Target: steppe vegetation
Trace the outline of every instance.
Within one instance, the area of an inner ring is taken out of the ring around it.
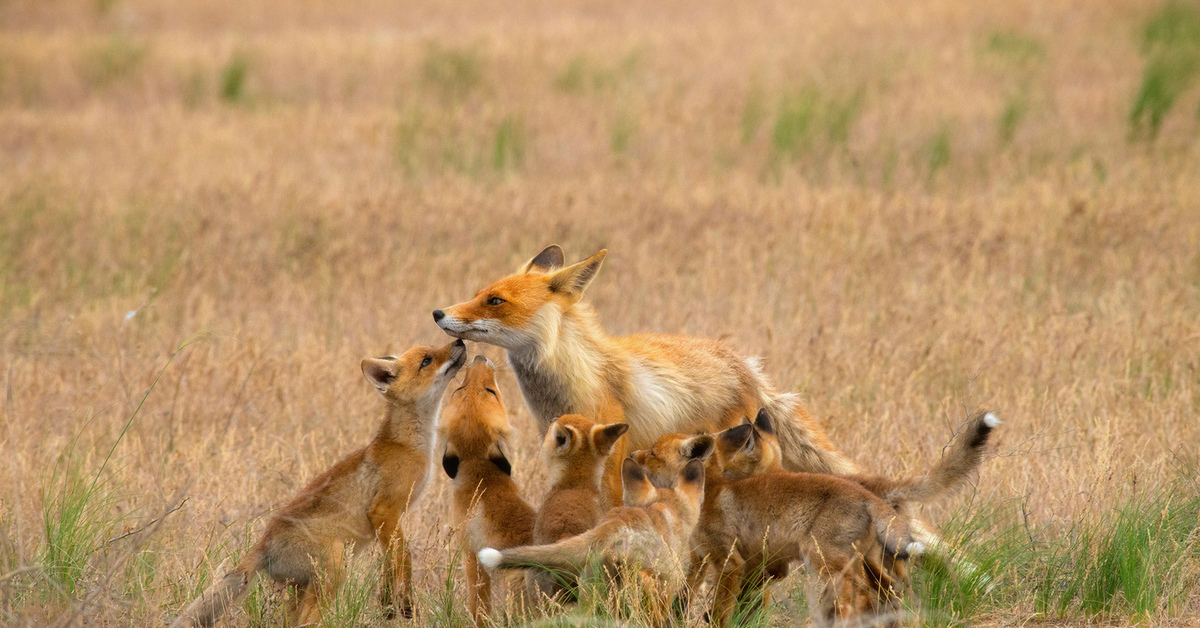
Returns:
[[[263,0],[8,0],[0,2],[0,397],[0,623],[7,625],[162,625],[248,547],[268,514],[323,468],[370,438],[382,403],[357,368],[361,358],[444,341],[429,311],[461,300],[555,241],[575,260],[606,246],[611,254],[587,295],[612,333],[655,330],[721,337],[764,361],[777,386],[802,392],[837,444],[870,469],[893,474],[920,473],[974,408],[991,407],[1007,421],[972,490],[923,513],[979,571],[969,575],[928,564],[917,568],[908,619],[913,625],[1190,624],[1200,615],[1200,142],[1200,6],[1192,2],[676,2],[282,2]],[[419,623],[462,626],[468,621],[447,523],[448,484],[439,472],[406,523],[415,547]],[[518,434],[514,475],[535,502],[546,487],[534,426],[507,371],[501,381]],[[361,557],[329,619],[330,625],[384,625],[374,595],[375,557]],[[806,615],[808,581],[800,574],[778,585],[762,625],[790,626]],[[284,592],[259,583],[231,625],[270,626],[279,620]],[[601,605],[586,601],[570,623],[606,624]]]

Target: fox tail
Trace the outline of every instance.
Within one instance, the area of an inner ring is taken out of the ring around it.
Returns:
[[[256,548],[232,570],[228,572],[189,605],[171,625],[171,628],[206,628],[215,624],[231,607],[237,603],[263,567],[263,554],[260,548]]]

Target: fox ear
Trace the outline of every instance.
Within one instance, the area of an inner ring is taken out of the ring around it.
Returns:
[[[715,444],[713,437],[708,434],[702,434],[688,439],[680,446],[680,453],[686,458],[691,460],[704,461],[712,454]]]
[[[718,436],[724,444],[733,449],[738,449],[746,445],[750,438],[753,432],[753,427],[750,423],[746,423],[727,429],[719,433]]]
[[[553,244],[548,246],[529,261],[524,267],[522,273],[528,273],[535,270],[545,273],[551,272],[559,269],[563,267],[565,263],[565,255],[563,250],[558,244]]]
[[[611,454],[618,439],[627,432],[629,426],[624,423],[618,423],[616,424],[596,426],[593,430],[593,439],[597,450],[603,457]]]
[[[647,476],[644,468],[631,458],[626,458],[622,464],[623,503],[627,506],[638,506],[645,505],[649,496],[653,494],[654,488]]]
[[[551,431],[553,435],[554,441],[553,447],[555,452],[559,453],[563,453],[567,451],[571,448],[574,438],[574,434],[571,429],[556,423],[551,426]]]
[[[443,468],[446,473],[451,479],[455,479],[456,477],[460,461],[459,456],[448,454],[443,456],[442,463]]]
[[[763,433],[774,435],[774,430],[768,411],[764,408],[760,408],[754,422],[756,429]]]
[[[699,460],[691,460],[684,468],[682,472],[682,482],[686,484],[703,484],[704,480],[704,470],[703,463]]]
[[[577,300],[582,297],[585,290],[598,272],[608,250],[601,251],[583,261],[558,271],[550,279],[549,288],[552,292],[564,294],[573,299]]]
[[[386,392],[391,384],[394,382],[399,373],[399,366],[393,360],[368,358],[362,361],[361,367],[365,377],[382,393]]]
[[[495,451],[489,456],[489,460],[502,472],[506,475],[512,476],[512,468],[507,455],[507,447],[502,436],[495,444]]]

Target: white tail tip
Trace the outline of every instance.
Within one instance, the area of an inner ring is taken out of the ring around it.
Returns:
[[[483,566],[490,569],[495,568],[499,565],[502,559],[502,555],[501,552],[492,548],[484,548],[478,552],[478,560]]]
[[[989,412],[983,417],[983,421],[986,426],[990,428],[994,428],[1000,425],[1003,422],[994,414]]]
[[[906,548],[906,552],[911,556],[918,556],[924,554],[926,550],[926,548],[924,544],[920,542],[911,542]]]

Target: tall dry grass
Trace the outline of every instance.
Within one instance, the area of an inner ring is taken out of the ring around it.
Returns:
[[[90,0],[0,3],[0,338],[4,379],[0,511],[0,606],[5,624],[147,625],[170,617],[259,531],[264,516],[327,465],[370,438],[381,402],[357,371],[360,358],[443,341],[428,312],[460,300],[554,241],[576,259],[606,246],[611,252],[588,296],[612,333],[652,330],[718,336],[761,356],[778,386],[802,392],[837,444],[870,469],[899,475],[926,469],[968,411],[986,405],[1008,421],[974,491],[924,514],[963,536],[1013,540],[1007,529],[1081,548],[1071,530],[1103,530],[1136,496],[1193,499],[1200,402],[1200,192],[1195,86],[1188,71],[1190,4],[1170,48],[1145,38],[1161,7],[1140,2],[963,3],[819,2],[448,3]],[[976,606],[927,615],[931,622],[1150,617],[1159,622],[1200,612],[1194,587],[1145,612],[1041,602],[1016,578],[1002,594],[972,593]],[[426,620],[461,621],[445,548],[447,483],[439,476],[408,518]],[[501,381],[519,437],[514,474],[533,501],[545,489],[532,423],[509,374]],[[257,624],[280,612],[279,592],[260,587],[237,625]],[[1133,116],[1148,83],[1153,108],[1167,104],[1153,140]],[[379,620],[368,596],[350,597],[343,615],[349,623]],[[776,604],[775,622],[789,624],[804,605],[799,594]],[[1193,543],[1170,578],[1187,583],[1198,574]],[[1063,552],[1064,569],[1101,564],[1098,551]],[[1064,599],[1070,581],[1047,565],[1047,595]],[[1168,92],[1145,81],[1162,58]]]

